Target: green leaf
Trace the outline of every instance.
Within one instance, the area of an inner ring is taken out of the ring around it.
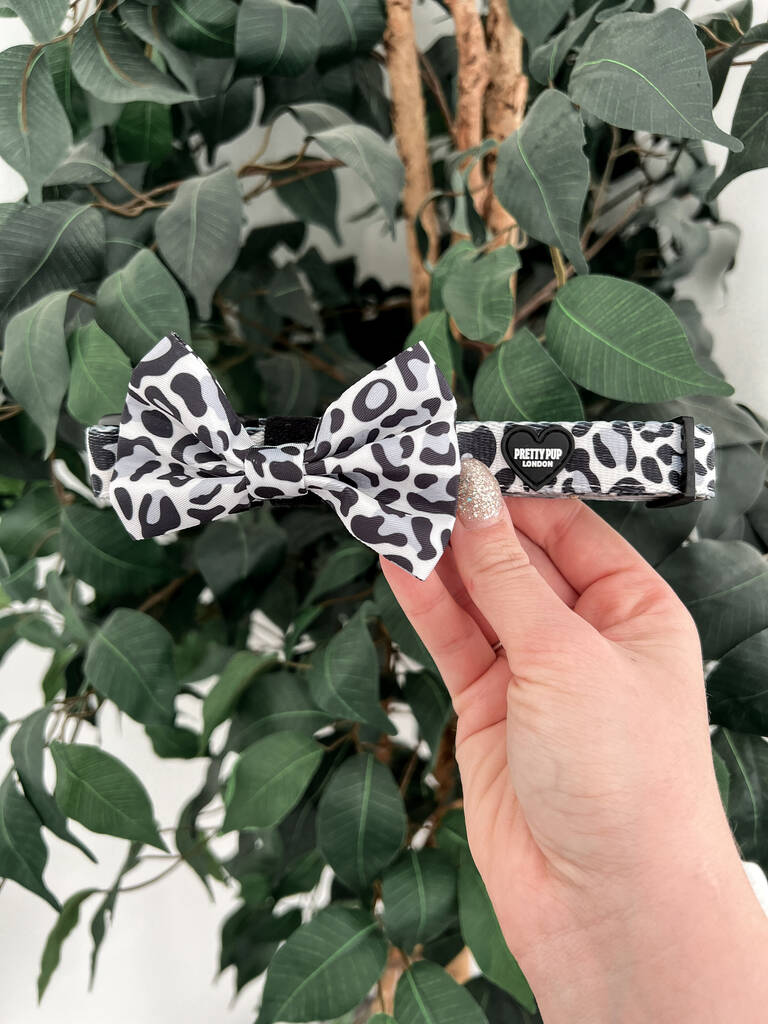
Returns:
[[[71,366],[67,407],[72,416],[83,424],[94,424],[104,416],[120,412],[124,404],[131,373],[131,364],[126,355],[94,320],[86,325],[75,329],[71,338]]]
[[[762,737],[748,735],[719,728],[713,739],[713,750],[722,757],[729,775],[728,804],[728,815],[730,824],[744,860],[758,862],[764,869],[768,863],[766,854],[768,836],[768,745]]]
[[[171,725],[174,715],[174,699],[179,689],[173,663],[172,637],[158,621],[140,611],[118,607],[106,620],[91,641],[85,661],[84,671],[87,684],[135,720],[144,724]]]
[[[281,529],[267,522],[259,522],[241,513],[231,521],[209,524],[195,542],[195,553],[198,567],[206,582],[217,595],[225,593],[233,585],[254,575],[260,580],[268,579],[280,566],[284,558],[285,534]]]
[[[248,73],[263,75],[297,77],[315,63],[319,50],[319,27],[315,13],[302,4],[293,3],[288,0],[242,0],[237,20],[235,46],[239,65]]]
[[[369,754],[357,754],[345,761],[332,775],[323,792],[318,806],[317,827],[318,847],[338,877],[347,885],[356,890],[364,890],[396,856],[405,838],[407,820],[403,801],[390,770]]]
[[[38,299],[58,290],[69,290],[100,275],[105,241],[104,222],[99,211],[89,206],[78,206],[69,202],[52,201],[36,206],[23,205],[14,209],[4,222],[0,234],[0,310],[8,314],[31,305]]]
[[[24,178],[29,188],[30,201],[37,204],[42,200],[41,188],[47,177],[58,165],[72,143],[72,133],[68,119],[56,93],[50,71],[42,50],[34,54],[31,45],[14,46],[0,53],[0,156]]]
[[[517,962],[510,952],[501,930],[493,907],[482,879],[469,853],[463,854],[459,864],[458,881],[458,894],[459,916],[462,934],[481,970],[487,978],[512,995],[531,1012],[535,1011],[536,1005],[532,992]]]
[[[323,60],[338,61],[352,57],[357,53],[369,53],[380,40],[386,26],[386,17],[383,3],[379,0],[318,0],[317,15],[320,31],[320,55]]]
[[[510,286],[510,278],[520,267],[520,256],[512,246],[505,246],[484,254],[479,254],[470,246],[461,248],[442,287],[442,298],[446,309],[453,318],[460,331],[468,338],[494,344],[501,341],[509,327],[514,308],[514,298]]]
[[[571,5],[571,0],[536,0],[535,4],[527,0],[508,0],[509,9],[514,21],[532,47],[536,46],[546,38],[562,19],[567,12]]]
[[[138,162],[159,163],[172,152],[173,136],[171,113],[170,108],[163,104],[147,101],[136,101],[125,105],[114,127],[115,139],[122,160],[126,162]]]
[[[50,602],[63,619],[62,639],[73,641],[80,646],[87,644],[90,639],[91,633],[90,628],[83,622],[82,608],[78,599],[77,580],[71,579],[66,581],[58,572],[51,569],[45,577],[45,588]]]
[[[674,588],[692,615],[699,631],[705,660],[718,658],[746,639],[768,627],[768,564],[754,547],[741,541],[702,540],[679,549],[661,563],[658,570]]]
[[[765,123],[768,116],[768,53],[763,53],[753,64],[741,89],[732,125],[732,131],[742,142],[745,148],[740,152],[730,152],[722,173],[710,190],[708,199],[713,199],[732,181],[741,174],[768,166],[768,128]]]
[[[153,724],[146,727],[145,731],[151,742],[155,753],[159,757],[169,759],[175,758],[188,760],[199,756],[200,738],[199,734],[185,727]]]
[[[402,611],[384,576],[380,573],[374,585],[374,601],[377,612],[392,638],[401,650],[438,678],[440,674],[425,646],[409,621]]]
[[[233,53],[235,24],[238,14],[238,7],[234,0],[170,0],[160,6],[160,22],[169,40],[178,48],[209,57],[228,57]]]
[[[722,757],[713,748],[712,753],[716,779],[722,804],[727,813],[728,808],[730,785],[730,776],[727,765]]]
[[[583,150],[585,140],[582,119],[566,95],[554,89],[547,89],[539,95],[527,113],[521,127],[500,144],[494,176],[494,189],[500,203],[512,214],[519,225],[531,236],[562,251],[579,273],[587,273],[588,267],[581,250],[580,227],[582,212],[589,186],[589,164]]]
[[[316,224],[326,229],[337,244],[341,244],[337,223],[338,190],[335,171],[327,170],[310,176],[295,178],[295,171],[274,172],[271,177],[278,198],[299,221],[310,224]]]
[[[46,727],[50,708],[44,707],[32,713],[22,722],[11,742],[11,755],[25,795],[37,814],[42,824],[58,837],[81,850],[89,859],[95,862],[96,858],[86,845],[76,838],[67,827],[67,822],[45,785],[43,753],[46,739]]]
[[[132,34],[126,31],[116,17],[102,9],[90,17],[75,35],[71,58],[73,74],[83,88],[101,100],[113,103],[122,103],[140,100],[149,100],[169,104],[191,99],[190,95],[144,56],[143,48]]]
[[[712,89],[707,70],[705,51],[697,38],[694,25],[680,10],[668,9],[653,14],[621,13],[603,22],[591,35],[580,52],[569,81],[569,94],[575,103],[594,116],[619,127],[678,138],[704,139],[721,144],[736,152],[742,150],[742,143],[719,129],[712,118]]]
[[[222,831],[272,827],[282,820],[296,805],[306,789],[322,758],[323,748],[315,741],[296,732],[282,731],[264,737],[247,748],[236,761],[228,781],[225,794],[226,814]]]
[[[556,78],[570,51],[579,45],[592,29],[597,12],[612,0],[598,0],[573,19],[556,35],[534,49],[529,58],[529,73],[537,81],[545,86]]]
[[[310,696],[306,681],[301,673],[286,671],[269,671],[254,679],[238,704],[228,739],[227,748],[241,751],[256,740],[281,730],[289,730],[312,736],[318,729],[330,724],[330,716],[316,708]]]
[[[54,447],[60,407],[66,391],[69,372],[64,326],[68,295],[67,291],[57,291],[39,300],[36,304],[14,316],[6,328],[2,362],[2,377],[14,397],[24,408],[38,427],[43,438],[43,456],[47,457]]]
[[[728,535],[741,517],[751,509],[765,489],[766,464],[762,456],[747,444],[715,449],[715,457],[717,484],[717,494],[714,500],[704,502],[696,524],[701,537],[716,538]]]
[[[454,371],[453,358],[453,340],[450,332],[449,317],[445,311],[441,310],[429,313],[424,317],[412,328],[403,345],[404,350],[422,340],[448,382],[452,380]]]
[[[210,876],[222,882],[227,878],[219,861],[210,850],[205,833],[201,833],[198,827],[198,816],[219,793],[220,771],[221,763],[218,758],[210,758],[202,788],[189,799],[181,810],[174,836],[176,846],[180,854],[204,884],[209,895],[213,899],[213,894],[209,880]]]
[[[339,120],[346,120],[345,115],[323,104],[306,103],[291,106],[291,111],[304,126],[307,131],[330,157],[339,161],[357,174],[370,188],[377,202],[381,207],[391,231],[394,232],[396,210],[404,184],[404,169],[401,161],[390,142],[386,142],[381,136],[366,125],[361,124],[341,123],[322,125],[327,111],[337,114]]]
[[[481,364],[473,383],[473,402],[478,419],[490,421],[578,421],[584,418],[582,403],[577,390],[533,334],[526,327],[501,344]]]
[[[733,393],[730,385],[702,369],[695,360],[682,325],[665,301],[649,290],[628,280],[598,275],[569,280],[556,294],[546,321],[547,348],[568,377],[585,387],[604,396],[639,402],[651,402],[696,393],[727,395]]]
[[[726,652],[707,678],[706,684],[711,722],[733,730],[760,735],[768,734],[768,688],[766,684],[766,667],[768,663],[768,628],[764,628]]]
[[[53,43],[48,43],[45,48],[45,58],[50,70],[56,92],[70,122],[76,140],[80,140],[89,134],[91,129],[87,95],[74,78],[71,71],[72,36]]]
[[[12,0],[12,8],[25,24],[33,37],[38,42],[47,42],[57,35],[67,13],[69,5],[69,0]]]
[[[408,850],[384,872],[382,879],[383,923],[390,940],[398,947],[409,950],[434,938],[444,930],[456,915],[456,874],[451,860],[441,851],[427,848],[419,851]]]
[[[269,383],[262,390],[262,402],[265,415],[311,415],[316,406],[318,393],[318,376],[305,361],[292,353],[281,353],[256,361],[262,381]]]
[[[204,750],[214,729],[228,718],[245,691],[257,676],[270,670],[277,662],[276,655],[255,654],[250,651],[244,650],[235,653],[222,670],[220,676],[203,701],[203,730],[200,750]]]
[[[79,891],[67,899],[62,906],[59,916],[54,926],[49,934],[43,951],[37,983],[38,1002],[42,999],[52,976],[59,964],[61,955],[61,949],[64,942],[77,925],[80,913],[80,908],[84,901],[100,890],[91,888]]]
[[[320,329],[320,320],[294,264],[289,263],[277,268],[269,281],[266,300],[269,306],[282,316],[308,327]]]
[[[94,832],[145,843],[167,852],[167,848],[157,829],[149,796],[137,776],[118,759],[97,747],[81,744],[52,741],[51,748],[57,771],[55,795],[56,802],[64,813]]]
[[[395,729],[380,705],[378,657],[363,614],[358,613],[334,634],[328,643],[312,652],[312,668],[308,675],[310,691],[317,706],[336,718],[366,723],[392,735]]]
[[[217,286],[235,264],[239,252],[240,232],[243,215],[243,202],[237,177],[231,167],[226,166],[205,176],[185,180],[177,190],[171,203],[159,216],[156,223],[156,237],[161,255],[194,296],[200,319],[210,318],[212,298]]]
[[[378,1013],[369,1018],[368,1024],[397,1024],[397,1020],[389,1015],[384,1013]]]
[[[304,604],[309,605],[355,580],[372,566],[376,557],[370,549],[354,541],[354,543],[343,543],[327,557],[321,566],[307,595],[304,599]]]
[[[531,1014],[507,993],[486,979],[481,976],[471,979],[465,986],[487,1017],[489,1024],[542,1024],[542,1017],[537,1013]]]
[[[48,902],[57,912],[61,908],[55,897],[47,888],[42,877],[47,858],[47,849],[41,835],[40,820],[32,806],[17,789],[10,771],[0,787],[0,878],[11,879]]]
[[[466,1024],[487,1024],[486,1017],[478,1005],[464,987],[459,985],[442,967],[428,961],[421,961],[411,965],[398,980],[394,1005],[395,1016],[399,1024]]]
[[[251,123],[253,115],[256,80],[252,77],[239,78],[230,84],[231,77],[234,67],[232,62],[217,61],[211,62],[221,71],[220,65],[225,62],[227,70],[224,77],[213,78],[212,87],[207,85],[207,77],[201,82],[200,89],[203,98],[185,106],[192,123],[202,134],[207,144],[209,163],[214,163],[213,155],[217,146],[245,131]]]
[[[152,541],[137,541],[131,538],[115,515],[111,510],[100,510],[81,504],[75,504],[61,509],[61,553],[70,572],[93,587],[104,600],[127,594],[143,593],[156,584],[167,579],[171,563],[166,549]]]
[[[116,903],[124,876],[134,869],[140,861],[139,854],[141,847],[141,843],[131,843],[129,849],[112,886],[98,907],[92,920],[90,929],[93,941],[90,968],[90,986],[92,987],[95,976],[98,957],[103,940],[105,936],[107,919],[113,920]]]
[[[142,249],[124,265],[103,281],[97,293],[96,319],[100,327],[120,345],[135,364],[164,336],[173,330],[184,339],[190,338],[190,325],[187,304],[182,291],[172,275],[154,253],[146,249]]]
[[[286,941],[301,923],[301,912],[297,909],[291,910],[279,916],[274,916],[271,910],[243,905],[227,918],[221,930],[220,972],[233,965],[236,969],[236,990],[240,991],[245,984],[262,974],[269,966],[282,941]]]
[[[131,32],[164,58],[169,69],[184,85],[191,95],[197,91],[196,72],[202,72],[201,62],[196,60],[192,54],[175,46],[168,38],[161,25],[158,10],[154,5],[150,6],[142,0],[122,0],[118,7],[118,12],[121,19]],[[204,86],[199,91],[204,92]]]
[[[430,748],[432,765],[439,751],[441,739],[446,726],[452,715],[452,704],[447,691],[441,680],[428,671],[417,673],[408,672],[403,687],[403,693],[417,721],[420,734]]]
[[[693,502],[679,507],[661,508],[647,508],[644,501],[596,501],[592,507],[614,529],[618,532],[655,568],[688,538],[696,525],[702,509],[703,502]]]
[[[362,1000],[379,977],[386,961],[387,947],[373,918],[366,912],[337,905],[332,905],[320,911],[313,919],[296,930],[276,953],[269,967],[257,1024],[275,1024],[279,1021],[298,1020],[327,1020],[350,1010]]]
[[[85,140],[71,149],[64,160],[48,177],[45,182],[46,186],[76,184],[105,183],[111,181],[114,176],[114,168],[111,161],[102,153],[100,149],[89,140]]]
[[[46,484],[38,484],[30,489],[0,516],[0,549],[7,555],[15,555],[24,560],[49,555],[56,551],[60,508],[51,487]]]
[[[656,404],[630,405],[620,405],[614,408],[613,415],[624,420],[639,419],[657,420],[662,423],[682,415],[690,415],[699,423],[704,423],[712,427],[718,446],[758,443],[762,444],[768,442],[768,437],[753,415],[728,398],[717,396],[691,396],[684,399]]]

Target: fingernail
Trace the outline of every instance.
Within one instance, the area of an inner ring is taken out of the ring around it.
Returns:
[[[457,513],[462,524],[470,529],[493,524],[498,520],[503,509],[503,502],[498,482],[486,465],[475,458],[462,458],[458,490]]]

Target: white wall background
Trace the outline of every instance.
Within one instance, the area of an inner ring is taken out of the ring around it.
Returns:
[[[216,980],[219,924],[235,905],[234,896],[218,886],[216,902],[212,904],[199,880],[183,867],[156,886],[122,896],[118,904],[115,925],[104,942],[93,993],[86,994],[90,941],[88,926],[96,900],[86,903],[82,921],[65,946],[61,964],[40,1007],[36,1008],[35,985],[42,945],[56,917],[50,907],[10,882],[0,893],[0,1016],[4,1024],[91,1024],[161,1024],[182,1019],[186,1024],[252,1024],[257,993],[252,985],[232,1004],[233,982],[228,975]],[[768,307],[765,234],[768,229],[768,169],[737,178],[720,196],[721,215],[738,226],[742,234],[734,270],[723,280],[719,272],[730,251],[726,234],[714,240],[710,253],[692,277],[680,283],[679,294],[696,299],[715,338],[715,355],[736,389],[736,397],[768,416],[768,347],[765,336]],[[183,804],[201,783],[201,764],[156,759],[140,727],[111,710],[102,719],[103,745],[127,763],[147,784],[161,825],[173,825]],[[50,853],[46,882],[62,900],[80,888],[111,885],[123,855],[123,844],[79,831],[100,859],[96,868],[76,850],[47,835]],[[329,257],[349,250],[358,254],[361,274],[372,273],[390,283],[403,282],[407,267],[402,234],[393,241],[375,224],[345,224],[346,249],[339,249],[322,230],[312,228],[312,241]],[[39,706],[39,683],[48,661],[42,650],[21,642],[0,668],[0,708],[12,720]],[[734,69],[714,116],[723,128],[730,128],[734,105],[746,68]],[[343,171],[341,220],[367,205],[368,198]],[[418,7],[424,37],[439,35],[445,12],[432,1]],[[23,197],[25,184],[0,160],[0,202]],[[29,40],[23,25],[16,20],[0,20],[0,48]],[[250,212],[254,223],[286,217],[278,201],[269,194]],[[283,122],[269,152],[277,156],[296,148],[294,129]],[[222,148],[220,159],[244,160],[255,143],[235,144]],[[133,882],[157,873],[165,864],[158,860],[130,877]],[[768,21],[768,0],[755,0],[755,21]],[[696,18],[716,4],[693,0],[688,13]],[[0,772],[8,762],[8,735],[0,743]],[[726,152],[713,145],[712,156],[722,166]],[[759,872],[751,872],[766,891]]]

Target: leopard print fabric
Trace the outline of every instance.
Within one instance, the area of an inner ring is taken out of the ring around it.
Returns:
[[[681,425],[673,422],[641,421],[583,421],[553,424],[518,424],[499,422],[464,422],[457,425],[461,455],[471,455],[486,464],[496,476],[503,493],[510,495],[534,494],[540,497],[582,496],[590,499],[637,500],[674,497],[680,494],[683,486],[684,439]],[[540,429],[551,425],[567,428],[574,440],[573,450],[552,480],[534,492],[505,460],[501,447],[501,439],[510,427],[522,425]],[[695,501],[714,497],[716,480],[714,435],[710,427],[698,424],[693,429]]]
[[[99,493],[107,473],[109,499],[130,534],[136,539],[153,537],[205,523],[272,498],[315,494],[333,506],[349,533],[420,579],[426,578],[448,543],[455,518],[460,456],[455,431],[456,403],[448,385],[423,342],[418,343],[366,375],[332,403],[320,419],[311,442],[258,448],[203,361],[179,338],[172,334],[160,341],[134,368],[113,452],[93,441],[98,429],[88,432],[94,493]]]

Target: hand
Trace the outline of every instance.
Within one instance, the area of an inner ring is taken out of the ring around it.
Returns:
[[[424,583],[383,559],[382,567],[396,597],[432,655],[449,690],[458,719],[456,741],[469,843],[508,943],[534,989],[546,1024],[709,1021],[727,1024],[764,1021],[768,999],[768,925],[744,875],[718,794],[711,752],[699,640],[693,621],[672,590],[623,538],[581,501],[520,498],[503,501],[493,475],[473,458],[462,463],[458,516],[449,551]]]

